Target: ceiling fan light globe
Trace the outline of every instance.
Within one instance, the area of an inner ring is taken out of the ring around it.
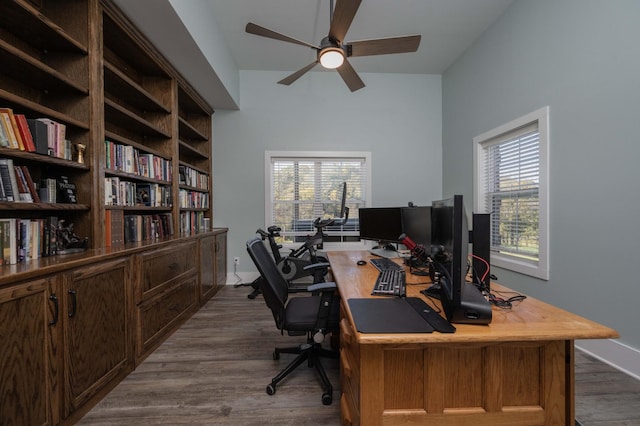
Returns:
[[[341,49],[337,48],[325,48],[320,52],[319,56],[319,60],[321,64],[324,68],[330,69],[334,69],[340,67],[344,62],[344,55]]]

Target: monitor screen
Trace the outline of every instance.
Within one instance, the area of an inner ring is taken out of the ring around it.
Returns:
[[[341,186],[341,195],[340,193],[341,198],[341,202],[339,212],[339,218],[344,218],[346,214],[346,208],[347,188],[347,184],[348,183],[344,182]]]
[[[403,233],[410,237],[415,243],[423,246],[428,249],[431,243],[431,206],[412,206],[410,207],[402,207],[401,209],[402,225]]]
[[[380,207],[378,208],[361,208],[358,210],[360,230],[360,239],[382,242],[389,242],[393,243],[398,242],[398,237],[403,233],[402,228],[401,207]]]

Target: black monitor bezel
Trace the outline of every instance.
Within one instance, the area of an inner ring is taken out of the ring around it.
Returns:
[[[434,265],[441,274],[440,282],[441,288],[441,299],[444,311],[449,321],[453,318],[455,310],[461,305],[464,295],[466,280],[468,249],[469,240],[467,218],[462,195],[454,195],[453,197],[432,202],[432,247],[438,253],[443,247],[446,253],[434,254]],[[443,217],[449,226],[443,227]]]

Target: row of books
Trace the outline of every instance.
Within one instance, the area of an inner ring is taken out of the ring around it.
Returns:
[[[143,152],[129,145],[120,144],[107,140],[105,142],[105,165],[108,170],[120,171],[148,178],[168,181],[172,181],[172,162],[162,157],[157,156],[153,154]]]
[[[66,125],[48,118],[41,118],[29,119],[23,114],[14,113],[11,108],[0,108],[0,147],[15,149],[71,160],[72,158],[71,142],[66,137]]]
[[[179,167],[179,183],[185,185],[191,186],[199,189],[208,190],[208,175],[200,172],[187,166],[181,165]]]
[[[118,177],[105,177],[105,205],[110,206],[139,206],[162,207],[172,207],[172,187],[155,183],[140,183],[123,180]]]
[[[45,178],[41,180],[39,184],[35,183],[28,168],[23,165],[15,165],[13,159],[0,157],[0,201],[15,202],[38,203],[77,203],[76,192],[76,187],[74,183],[70,182],[66,176],[61,176],[58,178]]]
[[[200,192],[191,191],[180,189],[179,194],[179,208],[209,208],[209,194]]]
[[[57,235],[58,219],[55,215],[46,218],[36,219],[4,218],[0,219],[0,253],[2,253],[0,260],[0,264],[4,265],[15,264],[57,254]]]
[[[180,236],[187,236],[196,234],[200,232],[208,231],[208,226],[205,225],[205,216],[204,212],[197,211],[199,212],[191,211],[193,212],[184,212],[180,213]]]
[[[173,235],[173,222],[171,213],[141,215],[127,214],[126,216],[122,210],[115,210],[107,209],[105,212],[105,246],[115,246],[126,243],[159,239]]]

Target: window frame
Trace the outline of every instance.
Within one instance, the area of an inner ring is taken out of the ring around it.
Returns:
[[[309,151],[279,150],[277,151],[265,151],[264,167],[265,179],[265,200],[264,223],[264,229],[272,225],[271,220],[271,214],[273,207],[273,201],[271,197],[272,186],[272,170],[271,166],[273,158],[292,158],[312,160],[322,158],[327,159],[336,158],[334,159],[364,158],[366,166],[364,175],[365,183],[365,208],[371,204],[371,183],[372,177],[371,156],[371,152],[367,151]],[[364,242],[362,240],[351,242],[324,242],[323,246],[323,250],[351,250],[362,249],[366,246]],[[290,242],[282,243],[283,249],[289,249],[297,247],[302,243]],[[349,216],[351,218],[355,217],[355,212],[351,212]]]
[[[530,262],[519,259],[515,256],[503,254],[492,251],[490,255],[491,265],[545,280],[549,280],[549,146],[549,107],[546,106],[479,135],[473,138],[474,172],[475,183],[474,188],[474,212],[481,212],[485,210],[484,200],[485,188],[485,163],[487,146],[494,145],[501,137],[537,123],[539,138],[539,175],[538,194],[539,210],[538,227],[539,234],[538,263]]]

